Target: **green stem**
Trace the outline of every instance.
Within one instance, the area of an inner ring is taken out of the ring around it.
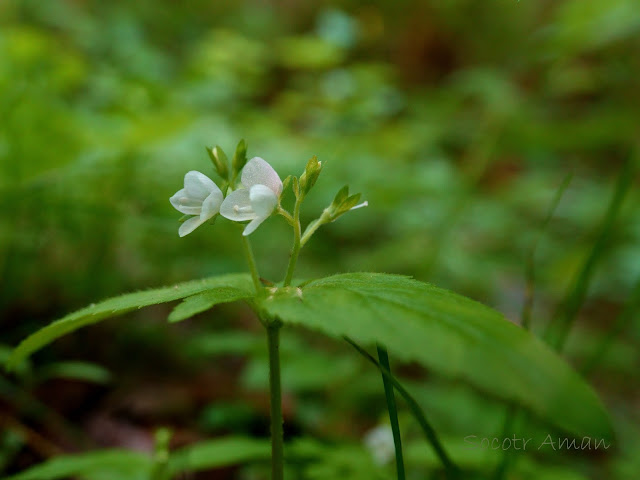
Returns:
[[[329,218],[330,216],[329,212],[325,209],[320,217],[308,225],[301,239],[301,246],[304,246],[317,229],[323,225],[329,222]]]
[[[276,213],[284,217],[288,223],[292,226],[294,225],[294,218],[287,210],[283,209],[279,204],[276,211]]]
[[[397,480],[406,480],[403,457],[402,444],[396,404],[393,383],[384,375],[382,375],[383,383],[391,427],[393,435],[396,460]],[[377,349],[379,364],[390,372],[390,364],[387,349],[383,346],[378,344]]]
[[[272,473],[271,480],[282,480],[284,467],[283,444],[283,424],[281,390],[280,361],[279,352],[279,336],[281,324],[272,322],[267,325],[269,360],[270,404],[271,414],[271,436],[272,458]]]
[[[250,242],[247,236],[242,236],[243,241],[243,245],[245,254],[250,270],[255,288],[257,293],[259,293],[262,287],[261,285],[260,278],[254,256],[252,250]]]
[[[291,254],[287,271],[283,285],[285,287],[289,286],[292,280],[301,246],[301,235],[300,212],[301,199],[297,199],[294,207],[293,218],[294,241]]]

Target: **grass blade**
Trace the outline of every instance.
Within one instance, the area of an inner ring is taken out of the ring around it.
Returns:
[[[558,351],[562,350],[582,304],[585,298],[597,264],[608,246],[610,234],[629,190],[633,177],[634,170],[633,166],[634,154],[625,161],[620,173],[614,193],[592,248],[570,288],[552,321],[548,326],[544,336],[545,341]]]
[[[357,350],[362,355],[379,369],[381,373],[393,386],[404,399],[421,427],[427,439],[432,446],[436,454],[445,468],[446,478],[449,480],[457,480],[459,477],[459,469],[450,458],[445,450],[434,429],[428,421],[426,416],[417,402],[387,368],[383,367],[378,361],[365,350],[349,338],[345,337],[345,340]]]
[[[539,230],[538,235],[529,252],[525,268],[525,278],[526,282],[525,293],[521,317],[522,321],[522,325],[525,330],[530,330],[531,326],[531,314],[533,307],[535,287],[535,257],[538,245],[544,236],[548,226],[555,213],[557,207],[572,179],[573,174],[569,173],[565,177],[555,193],[548,210]],[[507,407],[502,433],[502,438],[506,438],[513,430],[515,425],[524,422],[522,410],[516,404],[512,404]],[[502,480],[506,475],[515,460],[513,453],[509,449],[504,451],[501,460],[496,469],[493,476],[494,480]]]
[[[633,318],[635,313],[640,309],[640,279],[638,279],[630,295],[630,297],[623,311],[618,316],[613,326],[604,337],[590,358],[584,362],[579,371],[584,375],[591,373],[597,366],[600,361],[606,354],[612,342],[624,329]]]
[[[540,228],[537,238],[531,248],[527,258],[525,274],[526,283],[525,298],[523,305],[522,316],[522,327],[529,331],[531,324],[531,314],[533,306],[535,285],[535,257],[538,245],[545,234],[548,226],[555,213],[557,207],[572,179],[573,174],[569,173],[563,181],[556,191],[549,208],[546,216]]]
[[[405,472],[401,437],[393,384],[383,373],[382,377],[390,423],[393,435],[396,461],[397,475],[398,480],[405,480]],[[388,352],[384,346],[378,344],[377,349],[379,364],[391,373]]]

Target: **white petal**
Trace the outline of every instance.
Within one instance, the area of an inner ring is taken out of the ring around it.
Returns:
[[[218,213],[221,205],[223,201],[223,196],[222,192],[218,189],[217,191],[213,191],[204,201],[202,204],[202,210],[200,214],[200,218],[205,221],[209,219]]]
[[[266,161],[259,157],[255,157],[248,161],[243,170],[241,180],[242,184],[247,188],[260,184],[269,187],[278,198],[282,192],[283,185],[281,179],[273,168]]]
[[[189,198],[197,199],[202,201],[212,192],[219,189],[213,181],[205,175],[197,171],[190,171],[185,175],[184,182],[184,186]]]
[[[175,209],[184,214],[196,215],[200,215],[201,211],[201,202],[194,200],[189,198],[185,189],[183,188],[177,192],[170,198],[170,202]]]
[[[254,219],[248,224],[243,232],[243,236],[247,236],[254,232],[258,227],[267,217],[259,217]]]
[[[264,185],[255,185],[250,188],[250,199],[251,205],[255,213],[259,217],[266,218],[271,215],[278,202],[278,199],[276,195],[271,189]]]
[[[241,221],[252,220],[257,217],[251,206],[249,190],[245,189],[240,189],[231,193],[225,198],[220,207],[220,214],[225,217],[233,221]]]
[[[183,237],[194,231],[198,227],[203,224],[207,220],[203,220],[198,216],[190,218],[183,222],[179,228],[179,237]]]
[[[364,201],[364,202],[353,207],[349,210],[353,210],[368,206],[368,201]]]

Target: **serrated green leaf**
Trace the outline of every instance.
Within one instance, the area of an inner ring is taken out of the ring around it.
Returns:
[[[187,319],[207,310],[218,304],[231,302],[250,298],[254,295],[253,288],[249,284],[248,288],[222,287],[210,290],[188,297],[175,307],[169,316],[168,321],[173,323]]]
[[[260,307],[268,314],[288,324],[302,325],[339,338],[346,336],[367,344],[384,343],[395,357],[409,361],[417,361],[447,377],[465,379],[475,386],[496,396],[520,404],[559,427],[576,434],[610,439],[612,435],[608,416],[596,394],[565,361],[534,336],[508,321],[499,313],[481,304],[443,289],[402,276],[371,273],[353,273],[334,276],[308,283],[302,290],[293,288],[284,289],[262,300]]]
[[[7,369],[13,368],[32,353],[58,338],[77,329],[87,325],[143,307],[177,300],[210,290],[218,288],[233,288],[242,289],[252,285],[251,277],[246,274],[230,274],[210,278],[186,282],[167,287],[128,294],[108,299],[70,314],[59,320],[55,321],[34,333],[21,342],[13,351],[6,364]]]
[[[122,450],[105,450],[81,454],[60,456],[49,460],[28,469],[18,474],[5,478],[5,480],[47,480],[62,479],[72,477],[81,477],[94,480],[147,480],[151,471],[152,462],[149,457],[141,453]]]

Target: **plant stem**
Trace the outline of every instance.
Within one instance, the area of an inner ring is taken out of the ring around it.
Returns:
[[[279,345],[280,323],[271,322],[267,324],[268,349],[269,353],[269,371],[270,393],[271,427],[272,465],[272,473],[271,480],[283,480],[284,461],[283,454],[283,422],[281,396],[281,387]]]
[[[329,222],[329,212],[325,209],[320,217],[308,225],[301,240],[301,246],[304,246],[306,243],[319,227]]]
[[[386,399],[390,422],[393,435],[396,460],[397,480],[406,480],[402,447],[398,417],[393,384],[385,375],[382,375],[383,383]],[[377,349],[379,364],[390,371],[390,364],[387,349],[383,346],[378,344]]]
[[[243,241],[243,245],[245,254],[251,273],[256,293],[260,293],[261,285],[260,278],[254,256],[252,250],[250,242],[247,236],[242,236]]]
[[[284,287],[289,286],[292,280],[295,268],[301,247],[301,235],[300,212],[301,199],[299,197],[296,201],[294,208],[293,217],[294,241],[290,258],[287,271],[283,285]]]
[[[293,226],[294,225],[294,221],[293,216],[279,205],[276,210],[277,214],[278,214],[284,217],[289,224]]]

